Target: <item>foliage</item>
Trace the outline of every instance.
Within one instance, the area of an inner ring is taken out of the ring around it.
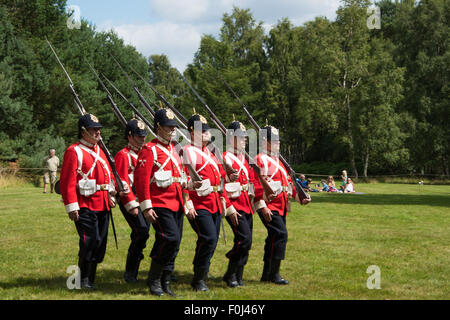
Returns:
[[[297,27],[285,17],[265,32],[263,21],[256,21],[249,9],[233,8],[232,12],[224,14],[219,36],[204,35],[192,62],[184,72],[185,78],[199,93],[226,126],[235,118],[250,127],[242,108],[225,84],[229,84],[245,104],[260,126],[267,122],[281,129],[282,153],[291,163],[303,167],[309,163],[344,163],[352,176],[416,172],[448,175],[450,130],[447,122],[450,106],[449,95],[450,54],[448,50],[450,35],[450,2],[445,0],[401,1],[381,0],[375,4],[381,8],[382,17],[381,30],[367,28],[369,0],[342,0],[334,22],[320,16]],[[130,68],[150,82],[188,118],[194,109],[209,118],[204,108],[189,89],[166,55],[155,53],[145,58],[111,31],[100,32],[83,20],[80,29],[67,29],[66,0],[17,1],[0,0],[0,123],[0,161],[14,161],[20,158],[23,164],[32,165],[53,144],[67,146],[76,140],[78,114],[68,87],[69,83],[45,41],[49,39],[63,62],[86,109],[96,115],[105,126],[101,133],[112,154],[121,149],[124,143],[122,129],[112,113],[107,96],[88,67],[87,61],[100,73],[105,75],[143,114],[147,116],[133,89],[136,85],[153,108],[161,106],[152,91]],[[113,98],[127,119],[135,116],[128,104],[107,84]],[[127,77],[112,57],[118,60],[128,75]]]

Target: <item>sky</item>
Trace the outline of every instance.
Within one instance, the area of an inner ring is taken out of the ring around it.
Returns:
[[[67,6],[77,6],[82,19],[87,20],[90,24],[95,26],[97,31],[106,31],[112,29],[128,44],[132,45],[141,53],[147,57],[153,54],[164,54],[168,56],[172,66],[183,72],[188,64],[192,62],[195,53],[199,48],[201,37],[206,34],[218,37],[222,24],[223,13],[231,14],[234,6],[244,9],[249,9],[257,22],[262,22],[266,32],[282,18],[288,18],[295,25],[300,25],[319,16],[324,16],[331,20],[335,19],[337,10],[340,4],[340,0],[130,0],[126,1],[120,0],[67,0]]]

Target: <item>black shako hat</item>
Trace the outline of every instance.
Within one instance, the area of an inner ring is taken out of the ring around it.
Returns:
[[[245,127],[241,122],[237,121],[234,121],[228,126],[227,135],[232,136],[248,137],[248,134]]]
[[[83,129],[83,126],[86,130],[92,128],[103,128],[103,127],[96,116],[87,113],[79,118],[78,124],[78,128],[79,138],[81,138],[82,127]]]
[[[205,117],[199,114],[195,114],[191,116],[191,117],[188,121],[188,129],[190,132],[194,131],[195,127],[195,122],[201,122],[202,126],[202,132],[204,132],[210,130],[210,128]]]
[[[179,127],[174,114],[170,109],[165,108],[157,111],[156,112],[154,118],[154,130],[156,133],[158,126],[172,126]]]
[[[267,125],[261,129],[260,136],[261,134],[262,139],[269,141],[279,141],[280,139],[279,130],[276,128],[272,126]]]
[[[139,136],[144,137],[148,135],[147,131],[145,129],[145,125],[143,121],[136,119],[132,119],[127,123],[126,127],[125,134],[126,137],[131,136]]]

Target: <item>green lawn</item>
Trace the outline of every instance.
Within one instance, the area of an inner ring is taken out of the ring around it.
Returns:
[[[254,220],[254,244],[244,276],[246,287],[230,289],[221,280],[227,265],[225,254],[232,245],[232,230],[226,225],[227,245],[221,238],[212,261],[208,285],[211,290],[206,293],[194,293],[190,287],[195,240],[195,234],[186,220],[181,248],[175,269],[180,281],[172,286],[181,299],[228,299],[289,300],[312,299],[450,299],[450,186],[430,186],[387,184],[357,184],[357,190],[366,193],[361,195],[312,193],[313,202],[305,208],[294,204],[288,219],[289,238],[286,259],[282,264],[282,274],[291,284],[283,287],[260,282],[265,231],[258,216]],[[0,299],[172,299],[168,297],[156,298],[149,294],[145,282],[149,261],[148,255],[153,242],[153,230],[148,242],[137,285],[126,284],[123,279],[123,272],[129,240],[129,229],[118,208],[113,211],[118,235],[119,251],[115,247],[111,229],[105,261],[99,266],[96,284],[98,289],[93,292],[66,289],[66,281],[69,276],[66,271],[69,266],[77,264],[78,239],[74,225],[68,218],[57,194],[42,194],[42,188],[29,187],[0,188]],[[369,290],[366,285],[369,275],[365,272],[370,265],[378,266],[381,273],[381,289]]]

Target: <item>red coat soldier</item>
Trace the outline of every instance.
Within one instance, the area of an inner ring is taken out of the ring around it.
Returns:
[[[131,192],[120,199],[119,206],[123,215],[131,229],[131,242],[129,247],[127,256],[124,277],[125,281],[129,283],[133,283],[137,282],[137,277],[141,260],[144,258],[143,251],[146,246],[146,242],[149,236],[149,230],[150,224],[145,218],[139,206],[134,192]],[[138,154],[145,143],[145,138],[147,134],[144,123],[140,120],[132,119],[127,123],[125,131],[125,136],[128,141],[128,145],[116,154],[115,158],[115,162],[118,173],[121,179],[134,191],[134,174],[137,163]]]
[[[172,140],[176,133],[177,123],[171,110],[167,109],[161,109],[156,112],[154,120],[154,130],[157,134],[157,138],[146,144],[139,154],[137,165],[135,171],[135,185],[136,193],[140,203],[140,207],[146,219],[152,224],[155,231],[155,241],[150,255],[152,260],[147,282],[151,293],[160,297],[165,293],[175,296],[170,287],[170,281],[176,257],[178,253],[182,235],[183,223],[185,210],[183,204],[183,193],[182,186],[187,184],[186,177],[183,170],[183,164],[176,151],[176,145]]]
[[[209,290],[206,284],[206,278],[209,270],[210,262],[216,248],[219,236],[222,214],[226,216],[236,214],[236,211],[224,191],[222,186],[226,177],[226,173],[220,162],[212,152],[207,147],[211,140],[210,129],[205,118],[199,114],[195,114],[188,120],[188,127],[191,137],[191,145],[184,147],[184,155],[186,164],[185,171],[189,174],[187,164],[191,165],[193,170],[201,177],[202,181],[194,182],[191,176],[188,186],[189,200],[187,203],[188,212],[187,217],[193,230],[197,233],[197,244],[193,263],[194,265],[194,275],[191,285],[195,291],[205,291]]]
[[[285,253],[288,236],[286,225],[286,219],[288,212],[288,201],[291,196],[299,200],[295,190],[292,186],[292,182],[287,170],[279,159],[280,142],[278,129],[271,126],[266,126],[262,131],[263,151],[255,157],[255,162],[261,169],[261,173],[269,183],[275,194],[268,197],[263,191],[259,181],[255,184],[255,207],[260,217],[268,232],[268,235],[265,241],[264,254],[264,267],[261,281],[269,281],[278,284],[285,285],[289,283],[287,280],[283,279],[279,273],[281,261],[285,259]],[[305,204],[310,200],[305,200]]]
[[[79,266],[81,273],[81,287],[94,289],[94,284],[97,264],[102,262],[106,251],[110,209],[115,205],[113,195],[115,191],[115,184],[111,168],[105,155],[98,145],[101,138],[100,133],[102,126],[96,117],[90,114],[86,114],[79,119],[78,127],[80,141],[73,144],[65,151],[60,180],[60,190],[66,210],[70,219],[74,221],[80,238],[79,245]]]
[[[233,168],[236,173],[227,177],[227,183],[225,183],[225,190],[229,199],[233,206],[237,210],[236,214],[225,217],[233,231],[234,237],[234,243],[233,248],[225,255],[229,260],[228,268],[223,278],[229,287],[243,286],[243,272],[248,259],[252,243],[253,217],[252,201],[248,193],[253,191],[254,185],[255,173],[250,167],[243,153],[246,147],[246,140],[248,135],[244,125],[238,121],[234,121],[229,125],[227,133],[227,144],[228,150],[223,153],[223,158],[227,165]]]

